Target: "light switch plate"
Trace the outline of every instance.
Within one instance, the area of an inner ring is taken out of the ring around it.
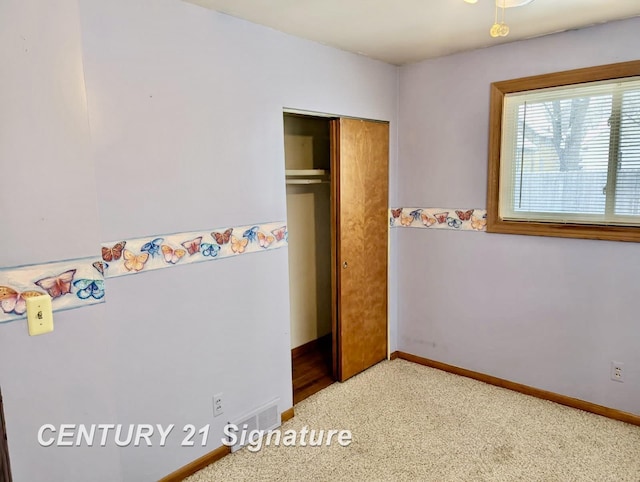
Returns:
[[[29,335],[32,336],[48,333],[53,331],[53,316],[51,298],[49,295],[42,295],[33,297],[26,298],[27,319],[28,325]]]

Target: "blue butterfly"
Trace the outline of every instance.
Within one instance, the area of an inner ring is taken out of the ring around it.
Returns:
[[[243,237],[248,239],[251,242],[255,242],[257,239],[257,233],[259,229],[259,227],[257,226],[253,226],[253,227],[247,230],[243,233]]]
[[[217,244],[206,243],[202,243],[201,246],[201,254],[204,256],[216,257],[221,248],[221,246]]]
[[[413,211],[411,211],[409,215],[415,220],[419,220],[420,218],[421,212],[422,214],[423,209],[417,209]]]
[[[160,248],[160,244],[165,240],[162,238],[157,238],[143,245],[141,249],[142,252],[148,252],[153,258],[157,254],[159,254]]]
[[[83,299],[87,299],[91,297],[98,300],[104,297],[105,293],[104,286],[104,281],[102,280],[79,279],[72,284],[78,289],[77,294],[78,298]]]
[[[448,226],[449,226],[456,229],[459,228],[462,224],[463,223],[459,220],[448,216],[447,221]]]

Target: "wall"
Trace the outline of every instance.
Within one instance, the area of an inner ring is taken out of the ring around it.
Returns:
[[[286,217],[282,109],[287,107],[391,121],[392,167],[396,161],[397,68],[280,33],[175,0],[67,0],[23,2],[11,0],[0,5],[3,96],[0,124],[2,169],[13,176],[0,176],[0,208],[3,216],[1,266],[97,254],[100,243],[124,238],[280,220]],[[54,334],[29,339],[24,321],[0,326],[0,372],[14,480],[133,481],[157,479],[219,446],[223,424],[276,397],[282,411],[292,406],[287,249],[106,280],[106,304],[56,314]],[[179,448],[182,433],[177,428],[165,447],[59,449],[38,447],[35,434],[42,423],[103,423],[212,424],[208,447]],[[224,392],[225,416],[212,419],[212,395]],[[29,174],[34,173],[31,192],[24,187]]]
[[[626,243],[461,232],[405,229],[395,231],[398,241],[398,348],[406,352],[640,415],[640,325],[635,307],[638,296],[637,270],[640,246]],[[398,185],[398,206],[438,206],[485,208],[490,82],[638,58],[636,46],[640,40],[640,19],[637,18],[422,62],[401,68]],[[625,362],[626,383],[611,382],[609,374],[611,360]]]
[[[289,184],[286,187],[288,232],[289,240],[288,251],[289,261],[291,336],[291,347],[294,348],[331,333],[332,311],[331,268],[331,228],[330,183],[301,185]],[[329,119],[307,118],[288,115],[284,120],[285,156],[285,169],[330,169],[330,150]]]
[[[36,2],[8,0],[0,3],[0,57],[3,67],[0,71],[0,161],[3,173],[0,177],[0,210],[2,214],[0,263],[3,267],[96,255],[100,242],[96,190],[96,173],[90,155],[90,138],[81,53],[79,15],[76,1]],[[17,321],[0,326],[0,384],[3,393],[8,442],[14,481],[67,480],[92,480],[97,467],[103,480],[118,480],[120,476],[119,453],[112,447],[96,450],[83,448],[46,450],[37,444],[37,430],[43,424],[110,422],[116,418],[111,375],[112,356],[104,305],[96,305],[55,316],[55,332],[45,336],[29,338],[25,321]]]

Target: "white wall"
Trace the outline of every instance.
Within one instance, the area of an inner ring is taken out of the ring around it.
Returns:
[[[95,171],[90,155],[90,142],[81,52],[79,16],[76,1],[34,2],[7,0],[0,3],[0,106],[0,214],[0,266],[4,267],[95,255],[99,245]],[[104,306],[96,305],[55,316],[55,332],[45,336],[28,338],[26,322],[20,321],[0,326],[0,384],[2,388],[11,462],[15,481],[67,480],[91,480],[98,466],[101,480],[118,480],[120,476],[119,456],[113,446],[97,450],[82,448],[69,450],[43,449],[37,443],[37,431],[42,424],[109,422],[116,418],[111,375],[111,348],[105,338],[108,328],[104,316]]]
[[[640,415],[640,327],[637,310],[640,245],[629,243],[488,234],[483,233],[402,229],[395,233],[398,239],[398,348],[403,351]],[[640,18],[632,19],[422,62],[401,68],[398,187],[398,206],[451,207],[486,207],[486,189],[490,83],[519,77],[636,59],[640,40]],[[610,380],[610,361],[625,362],[626,382],[621,384]]]
[[[1,176],[2,266],[98,254],[100,241],[286,219],[282,114],[283,106],[391,121],[392,167],[396,159],[397,68],[299,39],[175,0],[66,0],[26,2],[11,0],[0,5],[2,77],[4,88],[0,116],[3,172],[12,171],[13,177]],[[56,314],[56,332],[41,338],[28,338],[24,321],[0,327],[0,371],[14,479],[18,481],[155,480],[220,445],[221,426],[274,397],[281,398],[281,411],[292,406],[286,249],[107,280],[107,304]],[[36,428],[45,423],[143,423],[213,425],[208,447],[180,448],[178,435],[165,448],[89,449],[46,449],[36,446]],[[213,420],[211,396],[219,391],[225,394],[225,416]],[[28,172],[43,172],[32,192],[25,189]],[[83,64],[88,106],[88,124],[82,73]]]

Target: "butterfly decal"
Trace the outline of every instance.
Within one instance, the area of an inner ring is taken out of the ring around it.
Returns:
[[[187,251],[179,248],[175,249],[168,245],[162,245],[161,248],[165,262],[172,264],[176,264],[180,259],[186,255]]]
[[[403,208],[399,208],[391,210],[392,216],[392,218],[396,219],[399,218],[402,213]]]
[[[92,265],[95,269],[103,275],[104,275],[105,267],[108,267],[107,263],[102,261],[97,261],[92,264]]]
[[[438,223],[441,224],[447,222],[449,212],[441,212],[443,213],[438,213],[434,214],[435,217]]]
[[[273,230],[271,232],[274,236],[276,240],[277,241],[288,240],[288,233],[285,225],[281,227]]]
[[[217,244],[211,243],[202,243],[201,246],[201,254],[206,257],[216,257],[221,248],[221,246]]]
[[[18,315],[23,315],[26,311],[26,299],[32,297],[44,295],[42,292],[34,291],[28,291],[20,293],[12,288],[7,286],[0,286],[0,308],[7,314],[14,313]]]
[[[487,219],[483,217],[484,218],[478,218],[472,215],[471,220],[471,225],[472,229],[480,231],[485,230],[487,222]]]
[[[257,235],[259,228],[258,226],[254,226],[247,230],[243,233],[243,237],[247,239],[251,242],[255,242],[257,239]]]
[[[105,296],[104,284],[104,280],[79,279],[72,284],[79,290],[75,293],[80,299],[84,299],[93,298],[97,300],[101,299]]]
[[[228,228],[224,233],[214,232],[211,233],[212,237],[216,240],[217,244],[221,245],[226,244],[230,241],[233,230],[233,228]]]
[[[248,245],[249,239],[245,237],[239,239],[232,235],[231,240],[231,248],[234,253],[240,254],[244,252],[247,245]]]
[[[417,209],[415,210],[410,212],[409,217],[410,215],[413,219],[414,220],[419,220],[420,218],[421,212],[422,214],[423,209]]]
[[[73,269],[64,272],[56,276],[44,278],[35,282],[36,285],[42,288],[54,299],[62,296],[71,292],[71,285],[77,269]]]
[[[421,216],[421,220],[423,224],[427,227],[429,227],[433,225],[437,222],[436,218],[429,216],[426,214],[422,213]]]
[[[462,225],[462,221],[459,220],[451,217],[448,217],[447,220],[447,225],[453,228],[458,229]]]
[[[152,256],[152,258],[159,254],[160,248],[160,244],[165,240],[162,238],[156,238],[144,244],[141,249],[142,252],[145,252]]]
[[[106,247],[102,247],[102,259],[107,262],[116,261],[120,259],[126,244],[126,241],[122,241],[117,243],[111,248]]]
[[[470,209],[470,210],[465,211],[459,210],[455,210],[456,214],[461,221],[469,221],[474,211],[474,209]]]
[[[202,236],[200,236],[196,238],[195,239],[184,242],[180,244],[186,249],[190,256],[200,251],[201,242],[202,240]]]
[[[125,249],[123,252],[123,256],[125,261],[123,266],[129,271],[133,271],[138,272],[143,269],[145,264],[149,258],[149,252],[145,252],[137,255],[130,251]]]
[[[271,235],[267,235],[261,232],[258,232],[257,234],[259,245],[263,248],[268,248],[270,244],[274,242],[275,241],[275,237]]]
[[[404,226],[409,226],[414,220],[415,219],[411,216],[409,216],[401,215],[400,219],[401,221],[401,225]]]

